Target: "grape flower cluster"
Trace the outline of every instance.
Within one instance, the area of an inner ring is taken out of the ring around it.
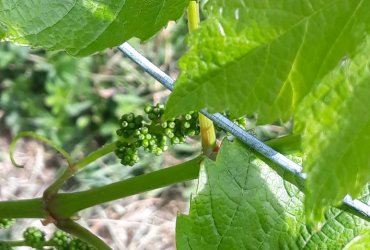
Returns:
[[[14,224],[15,220],[14,219],[6,218],[0,218],[0,229],[7,229]]]
[[[142,148],[147,152],[153,153],[156,155],[160,155],[166,150],[169,144],[173,145],[185,142],[185,136],[191,136],[198,135],[200,132],[198,121],[198,112],[190,112],[184,115],[164,121],[162,118],[164,111],[164,104],[158,104],[154,106],[148,106],[144,109],[146,116],[138,115],[131,113],[123,114],[119,121],[120,128],[116,131],[119,138],[116,143],[116,148],[115,153],[121,160],[121,164],[132,166],[139,160],[138,153],[138,149]]]
[[[232,122],[236,125],[244,129],[246,129],[247,125],[247,119],[243,116],[241,117],[232,119]],[[227,131],[222,128],[217,126],[216,124],[215,126],[216,130],[220,132],[226,132],[224,133],[229,134]],[[229,119],[230,119],[230,117],[228,113],[224,113],[221,115],[223,115]]]
[[[23,236],[26,244],[34,248],[38,248],[42,247],[44,242],[45,242],[45,233],[39,229],[34,227],[29,227],[23,232]]]
[[[67,250],[69,249],[70,241],[72,240],[71,236],[63,231],[58,230],[56,231],[55,231],[50,241],[51,241],[57,250]]]
[[[55,232],[50,240],[53,244],[57,250],[95,250],[95,248],[89,245],[83,241],[77,238],[73,238],[72,236],[62,231],[59,230]]]
[[[50,240],[46,241],[45,233],[39,229],[34,227],[29,227],[23,232],[24,241],[26,245],[36,249],[43,249],[44,246],[51,246],[57,250],[96,250],[96,249],[83,241],[77,238],[73,237],[67,233],[59,230],[55,231]],[[12,249],[8,244],[9,248],[5,248],[6,244],[5,242],[0,244],[0,249]],[[1,245],[3,243],[4,247]]]

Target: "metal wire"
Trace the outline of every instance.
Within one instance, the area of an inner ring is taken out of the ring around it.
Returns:
[[[200,111],[218,126],[227,131],[252,149],[259,153],[278,166],[283,170],[298,178],[302,182],[306,179],[306,175],[302,171],[302,167],[283,155],[276,151],[259,140],[231,121],[220,113],[211,114],[204,110]],[[147,59],[126,42],[117,48],[125,55],[142,68],[146,72],[172,92],[174,85],[174,80]],[[370,221],[370,206],[359,200],[353,199],[348,195],[344,199],[341,208],[369,221]]]

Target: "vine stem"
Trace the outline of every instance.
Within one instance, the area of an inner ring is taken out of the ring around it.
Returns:
[[[108,144],[93,152],[86,157],[76,163],[69,165],[61,175],[45,190],[43,196],[45,200],[50,200],[53,196],[57,194],[58,190],[61,188],[65,181],[72,177],[75,173],[96,160],[115,150],[116,146],[115,142]]]
[[[43,205],[43,200],[40,198],[36,198],[34,199],[17,200],[11,201],[0,201],[0,218],[43,218],[47,217],[47,214],[45,210],[44,212]]]
[[[199,113],[199,120],[201,136],[202,145],[203,153],[208,156],[211,156],[216,145],[216,137],[213,122],[203,115],[204,114]],[[197,0],[192,0],[189,2],[188,11],[188,26],[189,32],[193,32],[195,30],[199,27],[200,20],[199,13],[199,4]]]
[[[27,246],[25,247],[29,246],[24,240],[21,240],[17,241],[0,241],[7,244],[12,247],[18,247]],[[47,242],[41,243],[42,247],[56,247],[56,244],[54,242],[50,241],[45,241]]]
[[[80,211],[87,208],[100,204],[143,192],[163,187],[180,182],[181,182],[198,178],[200,165],[204,158],[203,156],[200,156],[191,160],[178,165],[166,168],[146,174],[135,177],[108,185],[91,189],[86,191],[62,194],[58,194],[51,202],[50,206],[52,214],[55,214],[62,218],[65,218],[73,216]]]
[[[17,164],[14,158],[14,154],[16,143],[17,143],[19,139],[26,137],[31,137],[41,141],[45,143],[53,148],[59,152],[66,160],[69,166],[70,165],[72,164],[72,159],[70,155],[64,150],[59,146],[54,143],[48,139],[31,131],[25,131],[16,135],[16,137],[11,141],[10,146],[10,150],[9,152],[11,161],[15,167],[22,168],[23,168],[23,165]]]
[[[123,198],[134,194],[138,194],[143,192],[160,188],[173,184],[198,178],[201,163],[204,159],[203,154],[193,159],[175,166],[169,167],[146,174],[138,176],[100,187],[94,188],[86,191],[71,193],[57,193],[49,203],[49,212],[59,218],[57,222],[76,215],[79,211],[95,205]],[[0,218],[48,218],[48,214],[43,207],[43,199],[39,198],[33,198],[35,199],[8,201],[0,201]]]
[[[64,220],[60,220],[56,225],[59,229],[63,229],[62,230],[71,234],[95,247],[96,249],[103,250],[111,250],[111,248],[101,239],[93,233],[88,230],[77,223],[70,219],[66,219]]]
[[[45,143],[53,148],[59,152],[67,160],[68,166],[58,178],[45,190],[43,196],[45,204],[54,196],[55,196],[66,180],[73,176],[75,173],[94,161],[103,156],[109,153],[114,151],[116,147],[115,142],[104,146],[90,154],[86,157],[74,164],[70,155],[63,149],[48,139],[31,131],[20,132],[11,142],[10,147],[10,157],[11,161],[15,167],[21,168],[24,166],[17,163],[14,158],[14,153],[16,144],[19,139],[26,137],[32,137]]]
[[[28,246],[28,245],[25,241],[21,240],[17,241],[2,241],[2,242],[7,244],[12,247],[17,247]]]
[[[116,142],[113,142],[102,147],[96,151],[93,152],[86,157],[75,164],[75,168],[77,171],[80,170],[91,163],[100,158],[112,152],[116,149]]]

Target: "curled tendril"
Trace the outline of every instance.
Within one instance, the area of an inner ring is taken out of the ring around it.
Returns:
[[[14,166],[18,168],[22,168],[25,166],[23,165],[17,164],[14,158],[14,156],[15,146],[18,140],[25,137],[31,137],[41,141],[47,144],[63,155],[63,156],[66,160],[69,166],[73,164],[71,156],[64,150],[59,146],[54,143],[48,139],[31,131],[20,132],[15,138],[13,138],[10,144],[10,150],[9,152],[11,161]]]

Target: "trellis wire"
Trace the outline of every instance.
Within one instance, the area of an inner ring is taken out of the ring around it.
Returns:
[[[227,131],[254,150],[262,155],[266,158],[297,178],[302,181],[306,180],[306,176],[302,171],[302,167],[288,158],[276,151],[259,140],[231,121],[220,113],[211,114],[204,110],[200,111],[217,125]],[[127,43],[124,43],[118,47],[121,52],[142,68],[146,72],[172,92],[174,84],[174,80],[137,51],[132,46]],[[343,209],[347,210],[352,213],[365,219],[370,221],[370,206],[359,200],[353,199],[348,195],[343,199]]]

